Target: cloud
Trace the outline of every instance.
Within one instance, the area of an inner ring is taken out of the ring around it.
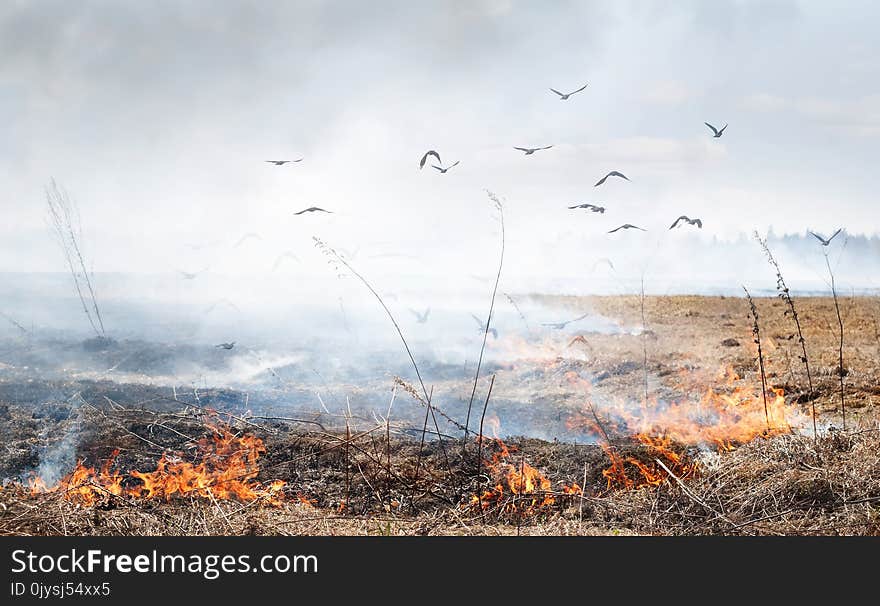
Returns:
[[[704,138],[686,140],[672,138],[650,137],[629,137],[613,139],[603,143],[574,145],[578,158],[594,162],[602,162],[609,165],[634,166],[643,167],[648,170],[661,172],[672,170],[685,172],[699,165],[719,160],[726,156],[726,147],[722,143]]]
[[[875,137],[880,136],[880,94],[873,94],[851,99],[807,98],[798,101],[793,105],[799,113],[820,123],[840,133],[858,137]]]
[[[760,112],[772,112],[781,111],[791,106],[790,101],[782,97],[767,93],[755,93],[742,98],[740,106],[749,111]]]
[[[693,98],[696,95],[691,86],[681,81],[670,80],[656,83],[646,94],[646,100],[650,103],[658,105],[674,106],[678,106],[682,105]]]
[[[765,93],[756,93],[743,98],[740,104],[745,110],[762,113],[771,113],[790,112],[842,135],[867,138],[880,136],[880,94],[867,95],[854,98],[808,97],[788,98]]]

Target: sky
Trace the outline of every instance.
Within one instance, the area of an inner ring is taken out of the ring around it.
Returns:
[[[810,228],[827,234],[842,226],[851,234],[875,234],[880,226],[873,183],[880,132],[880,4],[853,0],[842,10],[831,3],[787,0],[643,1],[520,2],[515,0],[440,2],[4,2],[0,7],[0,210],[0,272],[64,271],[63,258],[47,227],[44,188],[54,178],[79,205],[87,248],[96,272],[152,273],[208,270],[228,274],[270,273],[280,253],[296,254],[292,278],[330,272],[311,237],[348,251],[374,272],[489,276],[498,262],[499,216],[485,189],[504,199],[507,272],[569,275],[600,255],[627,256],[643,267],[658,250],[682,238],[724,243],[754,231],[799,234]],[[427,149],[438,150],[445,164],[461,161],[445,175],[417,163]],[[704,228],[670,232],[667,228],[680,213],[702,218]],[[604,215],[566,209],[581,201],[604,205]],[[620,170],[631,179],[592,186],[608,170]],[[570,92],[587,83],[587,89],[562,102],[549,88]],[[605,233],[626,221],[649,231]],[[527,157],[512,147],[554,146]],[[314,204],[334,213],[292,215]],[[719,140],[703,124],[730,125]],[[301,158],[303,162],[276,167],[264,160]],[[248,232],[258,236],[234,246]]]

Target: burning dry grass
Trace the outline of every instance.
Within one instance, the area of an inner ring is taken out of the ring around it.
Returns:
[[[619,521],[635,532],[688,535],[711,534],[761,534],[876,535],[880,534],[880,443],[877,429],[849,435],[835,432],[814,441],[812,436],[786,435],[752,442],[724,455],[711,464],[703,467],[700,475],[685,484],[666,482],[657,490],[620,492],[610,495],[604,513],[608,522]]]
[[[486,500],[488,507],[476,506],[466,490],[459,505],[423,499],[415,511],[370,494],[371,507],[364,508],[364,498],[352,496],[351,506],[340,512],[327,493],[307,504],[288,489],[288,498],[273,505],[263,498],[250,501],[204,499],[194,495],[169,499],[139,499],[123,495],[101,500],[90,506],[66,498],[61,491],[34,493],[22,485],[8,485],[0,491],[0,534],[145,535],[242,534],[380,534],[384,535],[471,534],[648,534],[679,535],[722,534],[746,535],[781,534],[880,535],[880,438],[876,429],[847,435],[835,431],[815,442],[811,436],[784,435],[758,440],[731,451],[700,459],[700,473],[688,478],[666,476],[655,485],[636,490],[608,490],[602,473],[609,462],[600,448],[525,441],[520,456],[510,453],[488,475],[495,481],[504,477],[503,495]],[[452,497],[459,488],[453,478],[444,477],[441,459],[436,453],[423,463],[433,481],[424,487]],[[573,477],[576,465],[588,469],[584,493],[565,493],[563,476]],[[651,451],[619,442],[615,447],[627,456],[650,460]],[[543,464],[544,472],[527,463],[528,474],[537,473],[533,484],[525,490],[528,481],[517,474],[524,459]],[[323,472],[331,493],[339,496],[338,466]],[[411,451],[397,451],[400,465]],[[560,463],[569,471],[559,474]],[[312,478],[310,484],[317,489],[319,483]]]
[[[144,472],[133,470],[126,477],[114,467],[120,450],[115,450],[101,465],[99,470],[79,462],[73,470],[54,485],[49,486],[41,476],[29,477],[28,484],[32,493],[59,492],[66,500],[86,506],[92,506],[113,497],[127,496],[139,499],[163,499],[167,501],[175,497],[190,497],[210,499],[235,499],[246,502],[264,498],[270,504],[278,504],[285,483],[282,479],[265,483],[255,481],[259,472],[258,460],[266,451],[263,439],[250,435],[237,435],[227,423],[219,419],[212,419],[204,424],[211,434],[186,445],[195,450],[194,461],[184,460],[184,453],[163,452],[153,471]]]
[[[618,374],[601,369],[618,368],[626,380],[628,352],[611,359],[602,340],[616,338],[626,347],[626,337],[594,336],[589,340],[603,356],[586,360],[554,359],[538,369],[559,384],[548,400],[564,394],[566,404],[553,409],[533,407],[532,414],[561,416],[570,430],[595,439],[597,444],[578,445],[529,439],[468,439],[454,449],[383,419],[368,428],[303,431],[301,425],[228,416],[222,420],[191,404],[183,410],[124,408],[106,397],[107,405],[78,406],[78,465],[53,486],[10,484],[0,490],[0,534],[619,534],[880,534],[880,433],[868,414],[862,415],[860,429],[848,433],[828,428],[826,419],[819,439],[799,433],[811,425],[796,368],[786,367],[786,351],[795,347],[766,320],[783,311],[761,300],[763,327],[769,333],[767,390],[757,380],[748,324],[742,321],[742,332],[718,333],[719,317],[704,318],[685,301],[686,316],[718,341],[723,336],[747,344],[732,352],[732,346],[693,348],[674,312],[651,324],[661,337],[656,346],[658,386],[644,400],[604,389],[603,372],[613,386]],[[848,375],[849,402],[869,413],[876,388],[876,345],[862,334],[851,337],[856,349],[848,359],[865,364]],[[802,306],[805,332],[811,345],[819,308],[812,301]],[[8,428],[25,426],[23,414],[12,404],[6,411]],[[819,373],[815,387],[819,400],[836,381]],[[720,373],[698,370],[721,358],[727,362]],[[861,325],[860,314],[851,311],[847,327]],[[641,341],[632,340],[632,357],[638,358]],[[809,353],[822,361],[825,352],[815,349]],[[673,351],[692,347],[688,357]],[[525,371],[514,366],[508,379]],[[646,298],[648,314],[656,301]]]

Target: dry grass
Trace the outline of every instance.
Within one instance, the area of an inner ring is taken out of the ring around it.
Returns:
[[[476,442],[444,454],[436,440],[421,445],[384,420],[373,428],[343,432],[284,422],[231,421],[239,431],[261,436],[268,450],[260,461],[260,480],[286,480],[286,498],[279,507],[259,499],[247,503],[200,498],[173,498],[167,501],[107,495],[93,507],[78,506],[59,493],[35,494],[13,484],[0,490],[0,534],[139,535],[257,534],[262,535],[428,535],[765,534],[880,535],[880,428],[876,405],[880,343],[874,328],[878,310],[875,299],[841,299],[847,334],[847,407],[852,414],[849,432],[826,430],[816,442],[808,435],[784,435],[755,441],[724,453],[677,448],[700,462],[700,473],[682,482],[670,477],[657,488],[609,491],[602,471],[609,463],[600,447],[519,438],[508,443],[519,448],[511,461],[536,467],[550,480],[554,503],[523,516],[507,499],[500,506],[481,510],[470,499],[498,482],[487,465],[480,465]],[[635,326],[641,325],[642,302],[651,327],[651,370],[662,384],[679,370],[728,364],[758,380],[749,308],[743,299],[695,297],[633,297],[553,298],[554,305],[582,310],[587,307]],[[180,452],[206,432],[201,411],[120,407],[80,406],[76,421],[81,429],[78,456],[94,466],[118,448],[120,465],[126,470],[150,468],[165,449]],[[836,311],[832,299],[815,298],[798,301],[811,361],[816,361],[816,401],[823,426],[835,423],[839,409]],[[784,302],[757,298],[769,384],[786,388],[792,403],[805,406],[796,355],[800,347],[784,314]],[[643,336],[624,333],[588,336],[595,355],[580,360],[561,357],[542,367],[548,377],[575,368],[588,373],[643,358]],[[30,411],[11,403],[0,418],[0,435],[9,438],[2,465],[26,464],[29,445],[64,432],[63,421],[54,429],[49,419],[31,418]],[[650,452],[623,440],[614,446],[624,455],[650,462]],[[633,377],[611,373],[606,382],[624,389],[633,387]],[[528,370],[524,365],[497,372],[508,384]],[[531,407],[534,423],[565,411]],[[561,486],[575,482],[584,485],[584,496],[562,495]],[[562,387],[546,394],[549,402],[563,395]],[[304,504],[298,496],[314,500],[314,506]],[[731,338],[739,345],[721,344]]]

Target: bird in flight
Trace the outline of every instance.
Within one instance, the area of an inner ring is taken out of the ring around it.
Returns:
[[[608,233],[614,233],[622,229],[637,229],[643,231],[648,231],[644,229],[634,225],[630,224],[627,223],[607,232]]]
[[[430,312],[430,308],[427,308],[422,314],[417,311],[412,309],[409,310],[416,316],[417,323],[423,324],[427,322]]]
[[[568,100],[570,96],[576,93],[583,91],[587,87],[587,83],[585,85],[578,89],[572,92],[565,94],[559,91],[552,88],[548,89],[559,96],[561,100]]]
[[[315,212],[317,211],[332,214],[332,211],[328,211],[324,209],[317,207],[313,206],[305,209],[298,212],[294,213],[294,215],[301,215],[308,212]]]
[[[714,134],[713,137],[716,138],[720,138],[727,127],[728,126],[727,124],[719,130],[717,129],[712,125],[707,122],[703,123],[712,130]]]
[[[833,235],[826,239],[822,237],[822,236],[811,231],[809,233],[815,237],[820,241],[822,245],[827,247],[830,243],[842,230],[840,227]]]
[[[432,165],[434,168],[441,172],[441,174],[445,174],[447,171],[459,164],[459,161],[456,161],[456,162],[449,166],[445,168],[439,167],[441,166]]]
[[[610,172],[597,182],[594,186],[595,187],[599,186],[605,183],[606,180],[610,177],[619,177],[628,181],[630,180],[625,175],[615,170]]]
[[[567,321],[560,322],[546,323],[541,324],[545,326],[551,327],[555,329],[564,329],[568,324],[582,320],[586,318],[590,314],[586,313],[578,317]]]
[[[265,162],[278,166],[281,166],[287,163],[295,162],[294,163],[300,162],[304,159],[302,158],[293,161],[289,160],[266,160]]]
[[[583,204],[567,207],[570,209],[575,209],[582,208],[587,209],[595,213],[604,213],[606,208],[588,203]]]
[[[691,219],[688,217],[683,215],[678,218],[675,221],[670,227],[670,230],[678,226],[680,222],[684,221],[691,225],[695,225],[699,228],[702,228],[702,222],[699,218],[695,219]]]
[[[485,333],[492,334],[493,338],[498,339],[498,334],[496,328],[488,328],[480,318],[473,314],[471,316],[477,323],[479,333]]]
[[[231,308],[235,310],[236,312],[241,313],[241,309],[229,300],[225,298],[221,298],[216,301],[207,307],[204,311],[205,315],[206,314],[213,312],[218,306],[223,305]]]
[[[198,277],[202,273],[208,270],[208,266],[202,270],[195,272],[187,272],[182,270],[178,270],[184,279],[188,280],[192,280]]]
[[[604,257],[596,260],[593,265],[591,271],[595,271],[596,267],[600,264],[603,263],[607,264],[612,271],[615,271],[614,265],[610,259]]]
[[[256,233],[251,232],[244,235],[238,240],[234,246],[236,248],[243,244],[246,240],[253,239],[262,240],[262,237]]]
[[[278,256],[273,264],[272,271],[277,271],[281,264],[285,259],[292,259],[300,263],[300,259],[293,253],[289,251],[286,251]]]
[[[187,247],[193,250],[200,250],[206,248],[218,246],[221,242],[217,240],[212,241],[200,243],[191,244],[187,244]]]
[[[217,345],[214,347],[221,348],[227,350],[231,350],[235,345],[235,341],[231,342],[225,342]]]
[[[433,150],[428,150],[422,157],[419,166],[421,170],[423,168],[429,156],[434,156],[438,162],[442,164],[442,160],[437,152]]]
[[[553,145],[543,147],[535,148],[530,148],[514,147],[515,150],[523,151],[527,155],[531,155],[538,151],[549,149],[553,147]]]

